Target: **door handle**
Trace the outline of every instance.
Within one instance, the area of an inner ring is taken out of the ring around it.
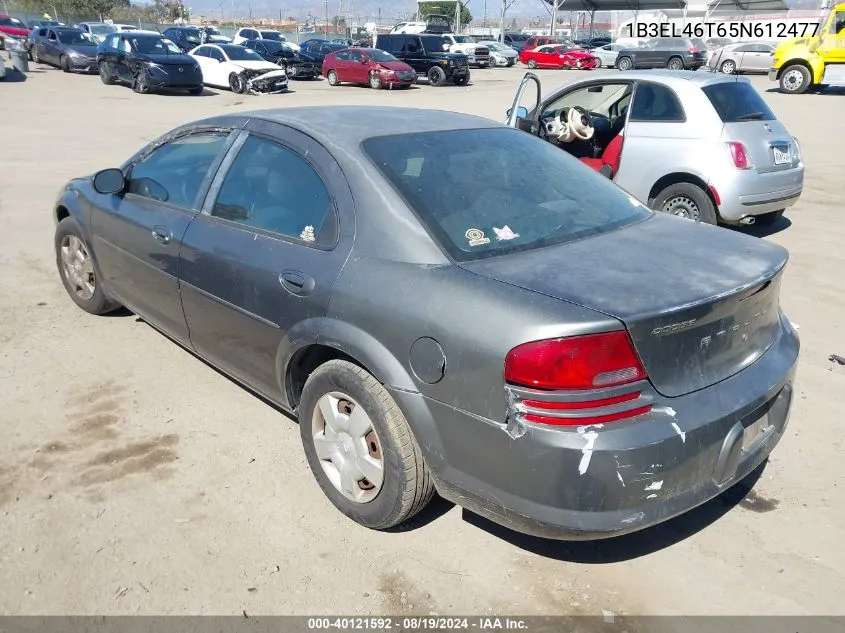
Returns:
[[[315,280],[310,276],[300,271],[294,270],[285,270],[279,276],[279,280],[282,286],[289,292],[298,296],[306,296],[314,290],[315,286]]]
[[[162,244],[169,244],[172,238],[172,233],[164,226],[159,225],[154,227],[153,226],[152,234],[153,238]]]

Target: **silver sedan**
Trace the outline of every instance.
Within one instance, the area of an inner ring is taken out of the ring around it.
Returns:
[[[608,44],[591,50],[590,53],[598,59],[602,67],[614,67],[619,51],[626,47],[618,44]]]
[[[771,44],[760,42],[747,42],[745,43],[733,44],[722,47],[713,51],[708,61],[708,67],[712,70],[717,70],[726,74],[732,74],[742,72],[753,72],[766,73],[770,67],[775,46]]]

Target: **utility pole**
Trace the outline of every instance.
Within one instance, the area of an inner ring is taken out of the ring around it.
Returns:
[[[234,29],[236,27],[235,16],[235,4],[234,0],[232,0],[232,25]]]
[[[328,35],[329,15],[329,5],[328,0],[325,0],[325,34]]]

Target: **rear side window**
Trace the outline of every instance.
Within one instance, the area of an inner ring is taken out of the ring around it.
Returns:
[[[630,118],[631,121],[653,122],[681,122],[685,121],[684,111],[675,93],[667,87],[659,84],[641,83],[636,86]]]
[[[606,232],[648,217],[649,211],[610,181],[552,145],[520,131],[508,128],[470,129],[369,138],[363,144],[364,152],[403,197],[437,243],[456,261],[467,261],[561,243]],[[520,169],[514,169],[513,156],[520,156]]]
[[[747,121],[761,120],[768,121],[777,119],[774,114],[760,95],[747,81],[730,81],[718,83],[703,87],[703,91],[724,123],[733,123]]]

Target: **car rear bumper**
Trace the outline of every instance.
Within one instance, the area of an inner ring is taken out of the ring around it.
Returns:
[[[654,393],[653,412],[631,420],[586,427],[550,427],[525,423],[524,434],[509,433],[505,423],[480,418],[417,394],[391,390],[409,420],[442,496],[496,522],[526,534],[566,540],[585,540],[611,537],[654,525],[702,504],[744,478],[766,459],[783,435],[788,422],[799,347],[798,337],[784,316],[783,329],[774,344],[755,364],[717,384],[682,397],[666,398]],[[761,433],[753,422],[764,419]]]
[[[760,173],[752,170],[735,176],[723,183],[712,182],[720,197],[719,214],[726,222],[736,222],[747,216],[754,216],[785,209],[794,205],[800,197],[803,191],[804,167],[802,163],[796,167],[776,172]]]

